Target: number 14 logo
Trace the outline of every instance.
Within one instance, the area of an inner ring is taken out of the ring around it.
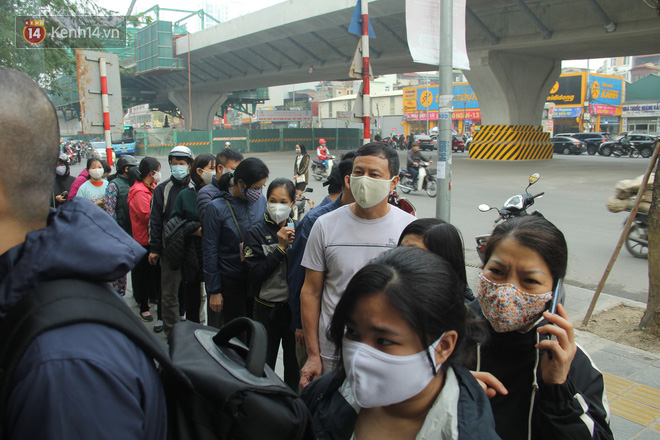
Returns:
[[[25,20],[24,23],[23,35],[26,41],[31,44],[39,44],[44,40],[46,35],[45,20]]]

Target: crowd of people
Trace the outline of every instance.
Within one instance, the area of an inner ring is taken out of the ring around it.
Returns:
[[[327,178],[328,197],[296,223],[291,216],[295,201],[308,182],[309,156],[304,145],[297,145],[292,176],[273,176],[265,162],[227,147],[218,153],[193,155],[187,146],[174,146],[163,165],[155,157],[119,157],[114,175],[103,161],[92,158],[74,182],[67,158],[58,154],[58,120],[47,96],[26,76],[0,67],[0,89],[10,105],[29,98],[40,130],[32,129],[14,115],[0,109],[0,118],[11,135],[0,139],[3,152],[27,148],[41,170],[36,177],[31,164],[3,162],[0,178],[0,262],[0,318],[39,283],[68,276],[112,284],[115,293],[126,295],[128,271],[141,320],[153,322],[152,306],[158,304],[155,329],[169,334],[176,323],[185,318],[217,328],[239,316],[262,322],[268,333],[267,362],[274,369],[280,344],[283,348],[284,382],[307,403],[318,439],[557,439],[610,439],[609,413],[602,375],[575,341],[573,328],[562,305],[548,309],[567,268],[567,246],[562,232],[539,214],[498,224],[487,244],[484,270],[476,287],[468,284],[462,238],[457,227],[434,217],[419,219],[387,202],[399,179],[399,155],[390,145],[374,141],[344,155]],[[165,438],[165,402],[154,364],[118,331],[93,324],[77,324],[43,334],[28,348],[10,385],[8,410],[1,416],[10,438]],[[170,166],[171,177],[162,181],[161,166]],[[328,156],[325,143],[316,150]]]

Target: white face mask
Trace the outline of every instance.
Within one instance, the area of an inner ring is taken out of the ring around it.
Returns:
[[[362,208],[367,209],[372,207],[383,201],[390,194],[390,184],[393,178],[388,180],[372,178],[367,176],[350,176],[350,185],[351,191],[355,200]]]
[[[60,176],[64,176],[66,173],[66,166],[57,166],[56,169],[56,174]]]
[[[161,173],[160,171],[156,171],[153,177],[154,181],[157,183],[161,181]]]
[[[203,170],[203,172],[201,176],[204,183],[206,184],[210,184],[215,173],[211,171]]]
[[[105,170],[97,168],[96,169],[92,169],[88,170],[89,175],[94,179],[101,179]]]
[[[288,205],[277,203],[267,203],[267,211],[272,220],[277,224],[279,224],[285,220],[289,218],[291,211],[291,207]]]
[[[402,402],[420,393],[432,381],[441,365],[436,363],[435,350],[441,340],[443,335],[427,349],[416,354],[405,356],[390,355],[366,344],[354,341],[344,337],[342,343],[342,351],[344,368],[356,401],[361,408],[370,408],[386,406]],[[428,354],[430,355],[434,365],[433,371],[429,363]]]

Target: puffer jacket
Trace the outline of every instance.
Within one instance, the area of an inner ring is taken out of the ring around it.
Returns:
[[[475,365],[470,365],[470,369],[491,373],[504,384],[509,393],[505,395],[498,394],[490,400],[498,433],[502,438],[515,440],[530,439],[538,440],[571,439],[614,439],[609,424],[610,415],[605,392],[603,376],[583,349],[579,345],[570,368],[567,381],[560,385],[548,385],[543,383],[540,365],[541,353],[535,348],[540,336],[536,329],[548,323],[543,320],[527,333],[513,332],[497,333],[489,323],[490,340],[482,346],[475,347],[477,356]],[[478,300],[469,305],[473,311],[483,317]]]
[[[336,376],[335,371],[324,375],[306,387],[300,396],[310,411],[315,432],[318,440],[348,440],[352,438],[358,414],[339,390],[345,380]],[[458,382],[459,392],[457,404],[457,417],[452,421],[457,424],[452,427],[458,431],[458,438],[462,440],[494,440],[500,438],[495,434],[493,417],[487,397],[474,377],[465,368],[458,366],[451,367]],[[437,425],[433,423],[431,428],[432,432],[424,438],[446,440],[446,432],[451,432],[451,427]]]
[[[127,200],[129,205],[130,217],[132,228],[132,234],[135,240],[140,244],[144,246],[149,246],[149,220],[153,190],[142,182],[136,182],[130,189]]]
[[[268,213],[264,213],[262,220],[253,225],[248,231],[244,248],[244,257],[248,270],[250,291],[253,296],[269,303],[286,303],[289,297],[287,280],[288,254],[280,249],[277,234],[281,228],[269,217]],[[288,222],[294,222],[290,218]]]
[[[81,323],[50,330],[37,337],[23,354],[10,381],[10,392],[6,412],[0,415],[9,439],[165,439],[167,417],[164,393],[160,378],[152,360],[137,346],[118,331],[99,324]],[[145,254],[144,249],[119,227],[112,218],[87,199],[74,198],[49,215],[46,227],[26,234],[25,242],[10,249],[0,256],[0,321],[10,309],[43,282],[65,279],[76,279],[99,283],[112,281],[127,274]]]
[[[233,196],[230,192],[221,190],[208,206],[205,215],[202,240],[203,254],[204,278],[208,295],[222,293],[221,276],[226,276],[239,280],[245,280],[247,276],[245,264],[242,260],[240,251],[242,234],[244,240],[250,227],[261,219],[266,209],[266,201],[264,197],[255,202],[249,202],[243,199]],[[241,231],[240,235],[227,204],[230,203]]]

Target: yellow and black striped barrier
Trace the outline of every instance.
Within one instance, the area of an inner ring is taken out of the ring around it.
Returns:
[[[528,160],[549,159],[553,158],[553,145],[550,141],[550,133],[544,132],[540,126],[520,125],[491,125],[482,127],[479,132],[475,134],[469,148],[469,157],[475,159],[498,160]]]
[[[179,142],[178,145],[181,146],[187,146],[204,145],[210,145],[210,142]]]
[[[252,137],[249,141],[250,143],[254,143],[273,142],[280,142],[280,138],[272,138],[256,139],[252,139]]]

